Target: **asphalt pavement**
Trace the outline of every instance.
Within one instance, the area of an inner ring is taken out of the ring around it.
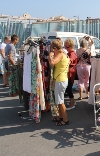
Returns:
[[[69,125],[59,127],[55,125],[55,123],[51,121],[51,112],[42,113],[41,123],[36,125],[35,121],[26,119],[22,119],[18,114],[18,112],[24,110],[23,104],[20,104],[19,101],[18,97],[9,97],[8,92],[8,88],[3,88],[2,77],[1,75],[0,77],[0,156],[100,156],[100,128],[95,128],[94,123],[94,112],[93,105],[89,105],[86,99],[85,98],[81,101],[77,101],[77,104],[75,109],[68,111]],[[75,98],[76,99],[79,97],[78,92],[74,92]],[[24,116],[28,116],[28,112],[22,115]],[[68,97],[65,101],[65,103],[68,99]],[[85,96],[85,92],[84,94],[84,98]]]

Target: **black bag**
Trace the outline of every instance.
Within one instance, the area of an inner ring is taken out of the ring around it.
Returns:
[[[8,72],[8,62],[5,62],[5,67]]]

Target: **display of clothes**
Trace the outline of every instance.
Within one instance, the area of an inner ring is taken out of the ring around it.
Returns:
[[[39,123],[41,118],[41,110],[44,110],[45,108],[44,89],[43,91],[42,76],[41,70],[42,68],[40,63],[39,52],[40,54],[39,47],[35,48],[33,46],[32,50],[32,54],[31,69],[31,84],[32,88],[30,96],[29,109],[29,116],[30,116],[37,122],[35,123]]]
[[[10,96],[14,96],[19,94],[19,96],[20,104],[23,100],[24,104],[24,108],[26,111],[29,107],[29,116],[37,122],[35,123],[39,123],[41,118],[41,111],[46,111],[51,109],[52,113],[52,116],[57,116],[58,111],[58,107],[55,105],[54,100],[52,89],[53,70],[51,70],[48,59],[51,48],[50,43],[43,44],[43,42],[35,42],[31,40],[28,44],[27,42],[27,48],[25,47],[24,55],[21,56],[23,57],[19,57],[19,65],[15,66],[11,66],[9,63],[9,69],[10,75],[9,80],[11,88],[10,90],[9,88],[10,94]]]
[[[40,60],[42,67],[42,78],[43,84],[44,94],[46,106],[46,110],[45,111],[51,110],[50,109],[50,104],[49,106],[50,102],[50,70],[51,72],[49,63],[48,59],[50,50],[50,46],[49,45],[45,45],[45,46],[42,44],[40,44]]]
[[[100,68],[99,70],[100,66],[100,58],[94,58],[96,57],[92,58],[91,59],[91,74],[90,87],[90,91],[89,96],[88,103],[94,105],[93,92],[93,88],[95,84],[100,83]],[[100,87],[99,85],[97,88],[96,86],[96,90],[98,90]]]
[[[40,46],[40,60],[42,67],[42,77],[44,90],[45,100],[47,102],[51,101],[50,100],[50,94],[49,90],[50,82],[50,67],[48,59],[49,54],[48,47],[49,46],[44,46],[42,43]]]

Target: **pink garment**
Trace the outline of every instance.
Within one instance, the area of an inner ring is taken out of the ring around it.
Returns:
[[[79,88],[89,87],[87,86],[89,86],[89,82],[90,72],[91,65],[82,65],[84,66],[81,65],[79,66],[77,66],[77,68],[78,80],[79,78],[78,83]]]

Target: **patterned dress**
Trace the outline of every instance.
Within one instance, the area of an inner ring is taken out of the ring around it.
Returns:
[[[56,117],[59,116],[59,109],[57,105],[55,103],[54,98],[54,94],[52,90],[53,78],[53,69],[51,67],[51,73],[50,86],[50,101],[51,109],[52,117]]]
[[[38,64],[37,57],[38,53],[37,55],[37,51],[38,50],[34,49],[34,53],[32,53],[32,57],[31,68],[31,80],[32,92],[30,96],[29,107],[29,116],[30,116],[37,122],[35,123],[39,123],[41,118],[41,113],[40,98],[40,82],[39,84],[40,78],[40,72],[38,68]]]
[[[40,60],[42,67],[42,76],[43,84],[44,92],[45,100],[46,102],[50,102],[50,68],[48,58],[49,54],[48,49],[47,50],[45,45],[44,47],[41,43],[40,48]]]

